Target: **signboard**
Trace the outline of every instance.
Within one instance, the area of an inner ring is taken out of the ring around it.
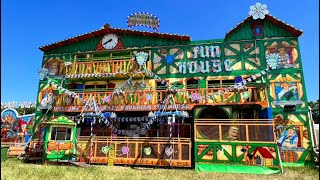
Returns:
[[[140,12],[138,13],[134,13],[127,17],[127,22],[128,28],[130,28],[136,26],[142,26],[151,28],[157,31],[158,31],[159,26],[160,24],[160,20],[154,15],[148,13]]]
[[[115,153],[114,144],[110,144],[109,154],[108,161],[108,166],[113,166],[114,164],[114,155]]]
[[[188,62],[180,62],[179,65],[179,73],[185,74],[190,73],[190,74],[201,73],[208,73],[213,72],[218,73],[222,71],[224,66],[224,71],[232,71],[230,60],[226,59],[224,61],[220,59],[219,59],[221,54],[221,50],[219,46],[197,46],[193,47],[193,60]],[[203,59],[207,59],[205,61],[201,60]],[[211,58],[213,59],[208,59]]]
[[[103,106],[99,106],[100,110],[103,111],[153,111],[161,109],[165,108],[164,107],[165,106],[161,105],[155,104],[157,105],[123,105]],[[78,112],[82,111],[83,107],[81,106],[55,106],[53,109],[54,112]],[[166,108],[168,110],[176,110],[174,109],[183,110],[190,110],[192,107],[188,104],[178,104],[174,105],[168,105]],[[94,111],[89,108],[88,111]]]

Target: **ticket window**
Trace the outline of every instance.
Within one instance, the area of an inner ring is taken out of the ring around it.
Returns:
[[[71,141],[72,127],[52,127],[51,132],[51,136],[50,140],[53,141]]]

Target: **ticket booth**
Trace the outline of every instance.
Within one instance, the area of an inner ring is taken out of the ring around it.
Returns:
[[[43,123],[47,125],[46,132],[44,148],[44,160],[47,161],[66,161],[73,160],[76,150],[75,151],[76,139],[76,123],[64,116],[60,116],[60,117],[45,123]]]

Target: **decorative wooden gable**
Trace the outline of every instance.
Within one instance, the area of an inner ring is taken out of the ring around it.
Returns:
[[[299,37],[303,32],[300,30],[288,24],[287,24],[271,15],[265,15],[265,19],[259,19],[255,20],[250,16],[249,16],[235,27],[227,33],[225,37],[225,41],[231,41],[246,40],[270,37]]]
[[[114,50],[130,48],[139,47],[165,46],[188,44],[190,41],[190,37],[185,35],[180,35],[164,33],[142,31],[123,29],[110,27],[110,25],[106,23],[101,29],[77,36],[44,46],[40,47],[39,49],[45,52],[46,55],[64,53],[84,52],[89,51],[97,51]]]

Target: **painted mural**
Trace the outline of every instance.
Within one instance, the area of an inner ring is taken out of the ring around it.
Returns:
[[[300,100],[302,89],[301,91],[301,86],[300,82],[288,77],[283,77],[275,80],[274,79],[272,91],[274,92],[273,98],[274,96],[274,100],[273,104],[276,105],[293,105],[302,104],[302,101]]]
[[[281,114],[277,115],[276,115],[274,119],[275,127],[276,141],[279,147],[281,159],[285,162],[297,162],[299,159],[301,155],[308,147],[309,139],[307,134],[307,129],[304,125],[304,124],[298,121],[293,118],[291,119],[285,120]]]
[[[275,65],[274,69],[289,68],[293,68],[298,66],[295,63],[298,57],[298,53],[297,49],[293,46],[289,46],[282,44],[276,44],[276,45],[269,47],[267,53],[267,60],[268,62],[269,58],[273,60],[268,63],[268,64],[272,62],[273,65]]]
[[[297,86],[297,82],[276,82],[275,85],[276,100],[279,101],[297,101],[298,99],[298,93]]]
[[[51,76],[61,75],[62,72],[64,68],[64,64],[63,61],[62,61],[58,59],[52,59],[48,60],[44,65],[44,68],[47,68],[48,70],[48,75]]]
[[[1,114],[1,142],[10,142],[21,143],[28,142],[31,136],[33,124],[34,122],[34,114],[19,116],[16,110],[12,109],[5,109]]]

